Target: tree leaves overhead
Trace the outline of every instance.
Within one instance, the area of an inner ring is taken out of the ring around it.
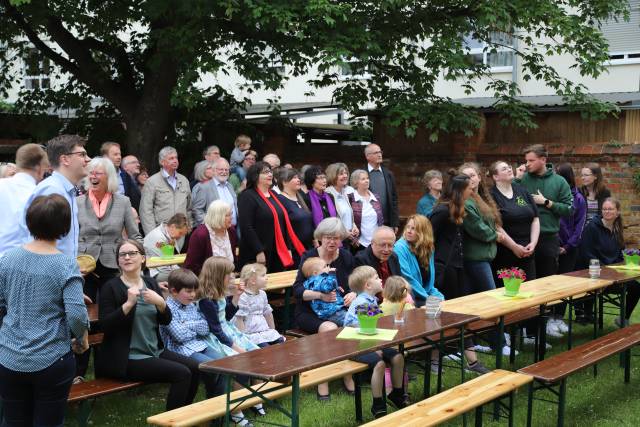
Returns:
[[[475,87],[495,94],[496,108],[514,123],[523,126],[532,126],[530,112],[514,98],[520,93],[516,84],[494,79],[487,64],[470,62],[463,40],[465,34],[484,44],[486,52],[495,54],[499,49],[512,50],[522,66],[523,80],[543,80],[571,105],[598,116],[610,107],[590,99],[584,86],[567,81],[549,64],[548,55],[571,55],[581,76],[598,77],[604,70],[604,62],[608,59],[606,42],[596,27],[602,20],[628,17],[627,0],[442,0],[418,1],[393,0],[347,1],[325,0],[140,0],[0,0],[0,41],[6,48],[1,51],[5,65],[17,65],[28,49],[36,47],[55,64],[68,83],[50,89],[22,91],[16,108],[26,111],[41,111],[55,106],[89,112],[91,97],[101,97],[126,124],[132,139],[153,137],[137,129],[150,126],[156,146],[167,135],[177,117],[184,126],[196,126],[247,103],[248,99],[236,99],[218,84],[205,88],[201,76],[237,73],[245,82],[245,91],[281,89],[287,78],[272,67],[275,62],[286,66],[288,76],[311,75],[310,88],[334,87],[334,101],[353,113],[372,108],[384,113],[389,125],[405,126],[411,135],[420,124],[432,129],[432,140],[442,131],[468,131],[479,123],[472,110],[451,102],[446,95],[435,93],[439,78],[456,81],[471,95]],[[337,70],[354,60],[368,71],[367,78],[344,78]],[[0,79],[0,92],[6,95],[9,86],[21,77],[7,70],[21,71],[21,67],[4,66]],[[496,32],[506,33],[515,42],[508,46],[495,39]]]

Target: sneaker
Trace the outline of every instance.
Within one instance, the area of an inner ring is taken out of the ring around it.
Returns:
[[[523,339],[524,345],[532,346],[535,345],[535,339],[531,337],[526,337]],[[547,342],[544,344],[546,345],[546,349],[548,350],[552,349],[552,345]]]
[[[261,417],[266,416],[266,412],[262,404],[258,404],[258,405],[253,406],[250,408],[253,413],[257,416]]]
[[[619,316],[614,319],[614,323],[620,328],[622,328],[628,326],[629,326],[629,320],[627,319],[624,320],[624,322],[622,322],[620,317]]]
[[[480,374],[481,375],[491,372],[490,370],[483,365],[480,361],[475,361],[477,362],[472,365],[467,365],[465,369],[466,371]]]
[[[241,412],[238,414],[232,414],[231,416],[231,420],[236,426],[245,427],[254,427],[254,426],[249,420],[245,418],[243,414]]]
[[[380,406],[372,405],[371,410],[372,416],[373,414],[374,419],[377,419],[383,417],[387,415],[387,411],[386,406]]]
[[[481,345],[477,344],[479,345],[475,345],[473,349],[477,352],[486,353],[491,353],[492,351],[492,349],[490,347]]]
[[[561,319],[556,319],[556,320],[555,324],[557,329],[562,333],[567,333],[569,330],[569,328],[567,324]]]
[[[73,379],[72,384],[80,384],[85,382],[86,381],[84,377],[82,376],[77,376]]]
[[[546,331],[547,335],[553,337],[557,338],[561,338],[563,335],[559,330],[556,325],[556,322],[553,320],[549,320],[547,323],[546,327]]]
[[[510,334],[506,333],[504,333],[504,345],[509,346],[511,346],[511,338]]]
[[[502,350],[502,355],[505,356],[510,356],[511,352],[511,347],[509,346],[504,346]],[[519,353],[518,349],[514,351],[515,356],[517,356]]]
[[[387,395],[387,398],[390,403],[398,409],[401,409],[407,407],[408,405],[407,397],[404,392],[397,394],[393,391]]]
[[[456,354],[451,354],[444,356],[444,359],[447,359],[455,362],[459,362],[460,360],[460,354],[458,353],[454,353]]]

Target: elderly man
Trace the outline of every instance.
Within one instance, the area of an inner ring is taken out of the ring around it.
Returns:
[[[210,204],[216,200],[221,199],[228,203],[232,209],[232,224],[234,227],[237,223],[237,198],[233,186],[228,182],[230,167],[226,159],[220,158],[215,162],[214,175],[213,179],[205,183],[199,183],[193,189],[192,195],[194,228],[203,223],[206,212]]]
[[[367,170],[369,174],[370,184],[370,191],[377,195],[382,206],[384,220],[384,224],[390,226],[397,232],[399,224],[398,202],[398,198],[395,181],[392,173],[386,168],[382,167],[383,160],[381,147],[376,144],[370,144],[365,147],[364,153],[367,161]]]
[[[176,171],[179,165],[177,150],[170,146],[166,146],[159,151],[159,162],[161,166],[161,170],[149,178],[143,188],[140,206],[140,217],[144,233],[148,234],[160,224],[167,221],[177,213],[182,213],[191,219],[191,194],[187,178]]]
[[[221,157],[221,153],[219,147],[215,145],[211,145],[203,150],[203,159],[195,164],[193,171],[190,178],[191,189],[199,182],[195,178],[195,173],[199,166],[207,162],[215,162]]]
[[[381,226],[376,229],[373,234],[371,245],[356,255],[355,260],[356,266],[367,265],[373,267],[377,271],[380,278],[382,279],[383,287],[388,277],[394,275],[401,275],[401,269],[397,255],[393,252],[396,236],[394,230],[387,226]],[[379,302],[382,302],[382,294],[377,295]]]
[[[49,166],[47,155],[43,148],[36,144],[25,144],[16,151],[16,174],[12,177],[0,180],[0,201],[4,214],[2,224],[0,228],[0,257],[8,250],[30,240],[30,234],[20,226],[21,221],[25,214],[26,203],[38,183],[43,180],[44,175]]]

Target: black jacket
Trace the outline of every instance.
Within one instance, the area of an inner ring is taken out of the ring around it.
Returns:
[[[389,169],[383,166],[381,169],[385,181],[385,185],[387,204],[382,206],[384,221],[384,225],[392,227],[399,227],[398,195],[396,188],[395,178]],[[369,188],[374,193],[379,194],[382,190],[375,188],[377,189]],[[368,164],[366,164],[363,170],[368,171]]]
[[[373,253],[371,246],[370,246],[363,250],[357,253],[355,257],[355,263],[356,267],[364,265],[367,265],[372,267],[379,271],[379,265],[380,261]],[[397,255],[394,253],[392,253],[388,260],[388,264],[391,275],[401,275],[401,270],[399,261]]]
[[[102,286],[99,301],[99,325],[104,334],[103,341],[96,353],[95,369],[97,377],[108,377],[125,379],[131,339],[132,327],[136,310],[136,305],[126,316],[121,308],[127,299],[128,288],[119,277],[110,280]],[[172,315],[168,306],[163,313],[157,312],[157,324],[168,325],[171,321]],[[161,291],[154,278],[144,276],[143,279],[147,287],[162,296]],[[156,326],[159,346],[163,347],[163,342],[160,336],[158,326]]]
[[[133,178],[128,173],[123,170],[119,170],[119,173],[123,182],[125,194],[130,200],[132,208],[133,206],[138,212],[141,198],[141,192],[137,184]]]
[[[458,267],[463,267],[463,245],[464,233],[462,224],[458,225],[451,221],[448,204],[437,204],[434,208],[429,218],[431,222],[433,229],[435,247],[434,260],[436,264],[440,264],[441,266]]]
[[[600,216],[596,216],[584,229],[579,247],[578,256],[576,263],[576,269],[585,269],[589,267],[589,263],[591,259],[598,259],[603,266],[623,261],[622,250],[625,248],[616,239],[614,234],[609,229],[605,227]]]

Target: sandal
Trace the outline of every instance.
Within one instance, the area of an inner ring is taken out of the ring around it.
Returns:
[[[261,417],[266,416],[266,412],[262,404],[258,404],[258,405],[253,406],[250,408],[253,413],[257,416]]]
[[[330,394],[324,395],[323,395],[316,391],[316,396],[318,401],[322,402],[326,402],[331,400],[331,398]]]
[[[236,426],[245,427],[254,427],[254,425],[246,418],[242,415],[231,415],[231,420]]]

